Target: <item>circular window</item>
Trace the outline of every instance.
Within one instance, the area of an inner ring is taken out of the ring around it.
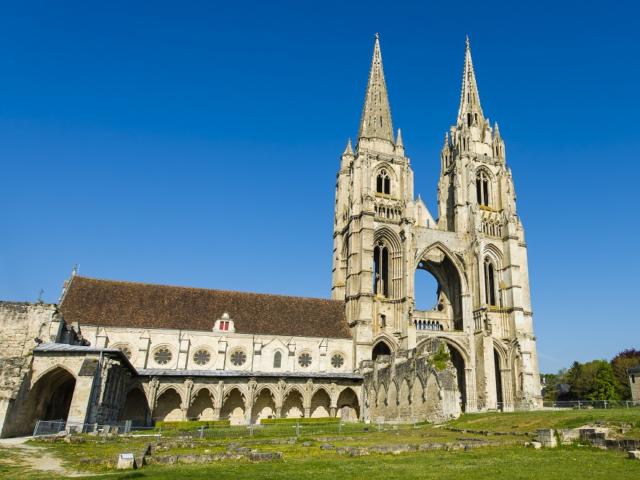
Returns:
[[[331,364],[334,368],[338,369],[342,367],[344,363],[344,357],[340,354],[334,354],[331,358]]]
[[[119,350],[128,358],[126,359],[131,360],[132,356],[132,352],[130,347],[127,345],[115,345],[112,347]]]
[[[301,367],[306,368],[310,366],[312,362],[312,358],[310,354],[308,353],[301,353],[298,358],[298,362]]]
[[[157,364],[161,365],[165,365],[170,362],[172,358],[172,354],[168,347],[160,347],[155,351],[154,355],[154,359]]]
[[[211,359],[211,354],[208,350],[204,349],[200,349],[195,352],[193,356],[193,360],[196,364],[201,366],[209,363]]]
[[[232,353],[230,357],[231,362],[233,365],[238,367],[244,365],[247,359],[247,356],[245,352],[240,350],[237,350]]]

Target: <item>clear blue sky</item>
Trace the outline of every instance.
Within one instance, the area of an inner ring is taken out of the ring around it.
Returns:
[[[501,125],[528,240],[535,325],[542,371],[554,371],[577,359],[608,358],[625,347],[640,347],[638,223],[637,200],[640,183],[639,95],[640,59],[637,2],[541,2],[392,2],[49,2],[2,2],[0,21],[0,161],[2,165],[0,259],[0,299],[35,301],[41,288],[46,301],[57,301],[62,283],[77,262],[83,275],[103,278],[311,296],[329,296],[335,172],[347,137],[356,136],[375,32],[380,32],[394,125],[400,128],[414,169],[416,189],[435,213],[440,145],[457,112],[465,33],[470,35],[484,114]]]

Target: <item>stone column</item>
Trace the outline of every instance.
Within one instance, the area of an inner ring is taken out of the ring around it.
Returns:
[[[187,420],[188,414],[188,410],[191,404],[191,399],[194,383],[191,378],[187,378],[184,382],[184,393],[185,397],[183,400],[182,408],[182,412],[183,420]]]
[[[477,403],[476,388],[475,377],[474,372],[472,368],[465,368],[465,372],[466,404],[466,413],[471,413],[477,411]]]
[[[509,412],[514,411],[513,392],[512,378],[510,369],[501,369],[501,381],[502,385],[503,405],[503,411]]]

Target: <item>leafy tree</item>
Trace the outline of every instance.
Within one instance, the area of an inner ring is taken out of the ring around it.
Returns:
[[[619,353],[611,360],[611,364],[616,381],[616,387],[619,397],[624,400],[631,400],[631,392],[628,378],[627,369],[637,366],[640,366],[640,350],[629,348]]]
[[[592,384],[586,398],[590,400],[619,400],[620,398],[617,386],[618,383],[613,371],[611,364],[605,361],[594,361],[595,373]]]
[[[558,399],[558,395],[559,374],[541,374],[541,378],[544,384],[543,391],[543,401],[554,401]]]
[[[560,395],[560,400],[619,400],[620,396],[617,389],[618,383],[614,375],[610,363],[604,360],[596,360],[582,364],[575,361],[560,381],[560,383],[566,383],[570,385],[570,391]]]

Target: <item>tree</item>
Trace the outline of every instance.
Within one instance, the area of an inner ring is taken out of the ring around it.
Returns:
[[[585,397],[589,400],[619,400],[620,398],[617,387],[617,380],[614,374],[611,364],[605,361],[594,361],[595,373],[590,390]]]
[[[640,366],[640,350],[629,348],[619,353],[611,360],[611,364],[616,381],[616,387],[619,397],[624,400],[631,400],[631,392],[628,378],[627,369],[637,366]]]
[[[571,367],[559,381],[570,385],[569,392],[562,394],[560,400],[619,400],[620,398],[617,387],[618,383],[610,363],[604,360],[596,360],[582,364],[578,362],[574,362]]]

